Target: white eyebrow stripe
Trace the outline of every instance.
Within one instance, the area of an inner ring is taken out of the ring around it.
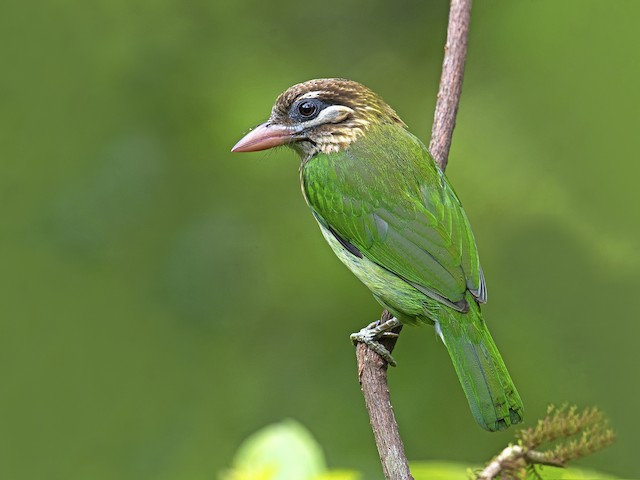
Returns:
[[[299,97],[301,99],[308,99],[317,98],[323,94],[328,92],[320,91],[311,91],[313,92],[309,92]]]

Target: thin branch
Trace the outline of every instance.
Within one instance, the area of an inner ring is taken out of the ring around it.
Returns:
[[[505,463],[510,462],[515,462],[524,456],[524,448],[519,445],[511,445],[506,448],[497,456],[487,466],[477,477],[477,480],[492,480],[501,472]]]
[[[387,381],[387,364],[380,356],[365,345],[360,343],[357,347],[358,374],[384,473],[386,480],[413,480],[411,475],[391,403]],[[463,81],[468,31],[472,0],[451,0],[449,19],[443,66],[429,149],[442,171],[446,168]],[[392,353],[397,338],[384,339],[380,342]],[[390,318],[389,312],[383,311],[380,323]]]
[[[480,472],[476,478],[478,480],[492,480],[500,475],[503,471],[507,470],[512,471],[516,469],[521,469],[529,465],[533,465],[537,464],[558,467],[564,467],[565,465],[551,460],[542,452],[527,449],[520,445],[511,445],[507,447],[496,457]]]
[[[429,149],[443,172],[447,166],[452,137],[456,122],[456,117],[462,89],[467,48],[467,42],[472,0],[452,0],[451,3],[446,45],[440,84],[434,116],[431,139]]]
[[[413,479],[410,472],[402,441],[392,408],[387,381],[387,362],[380,356],[363,343],[359,343],[356,350],[359,379],[379,453],[385,478],[406,480]],[[380,341],[391,353],[396,343],[396,338],[384,338]],[[385,310],[382,314],[380,322],[388,321],[392,316]],[[402,327],[393,331],[398,334]]]
[[[536,426],[519,430],[516,435],[519,444],[508,446],[498,455],[476,476],[476,480],[491,480],[495,478],[507,478],[514,479],[527,478],[527,471],[535,475],[535,465],[565,467],[568,462],[585,457],[612,444],[616,436],[601,411],[593,406],[580,411],[577,407],[565,405],[558,408],[551,404],[548,408],[546,416],[538,421]]]

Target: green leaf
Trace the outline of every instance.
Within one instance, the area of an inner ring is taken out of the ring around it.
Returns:
[[[232,465],[232,470],[221,475],[221,480],[329,480],[349,480],[355,478],[346,476],[338,477],[326,477],[326,466],[323,453],[319,445],[302,425],[292,420],[286,420],[280,423],[267,426],[249,437],[240,446],[234,458]]]
[[[410,467],[414,480],[459,480],[469,478],[469,472],[470,470],[468,465],[459,463],[442,461],[427,461],[425,462],[411,462]]]
[[[318,476],[313,478],[313,480],[358,480],[362,477],[359,472],[351,470],[333,470],[324,473]]]
[[[614,480],[618,478],[609,474],[605,474],[591,470],[574,468],[559,468],[547,466],[538,466],[536,469],[542,479],[547,480]],[[531,475],[527,478],[533,480],[537,477]]]

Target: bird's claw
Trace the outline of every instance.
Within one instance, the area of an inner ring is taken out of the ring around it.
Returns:
[[[387,348],[382,345],[378,340],[381,338],[396,338],[399,334],[390,331],[401,324],[395,317],[382,323],[378,321],[372,323],[358,332],[351,334],[350,338],[353,344],[362,343],[366,345],[380,356],[390,365],[395,367],[397,363]]]

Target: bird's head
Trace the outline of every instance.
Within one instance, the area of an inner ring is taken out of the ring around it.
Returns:
[[[344,79],[332,78],[312,80],[292,86],[278,97],[268,120],[251,131],[233,147],[232,152],[246,152],[263,150],[282,145],[289,145],[299,152],[303,160],[319,152],[328,153],[340,151],[366,132],[369,127],[376,124],[393,123],[405,126],[393,109],[371,90],[356,82]]]

